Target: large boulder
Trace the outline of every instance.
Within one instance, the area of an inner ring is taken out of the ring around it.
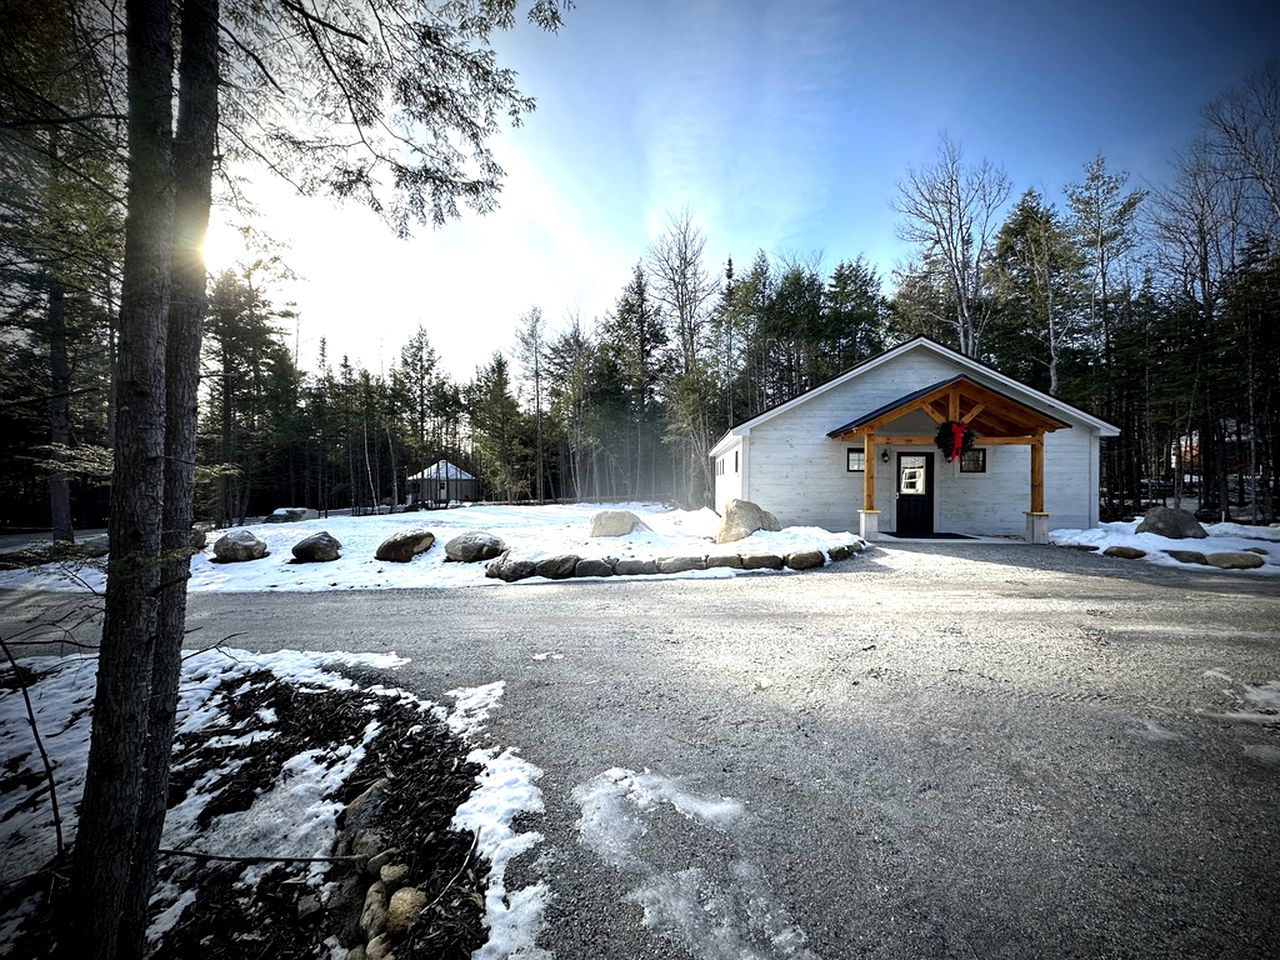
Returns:
[[[716,540],[717,544],[744,539],[759,530],[779,531],[781,527],[776,517],[753,502],[736,499],[731,499],[726,503]]]
[[[615,575],[613,565],[606,559],[582,559],[576,565],[574,577],[607,577]]]
[[[270,515],[263,519],[265,523],[286,523],[314,519],[318,518],[318,511],[309,508],[293,507],[283,507],[277,509]]]
[[[445,545],[446,558],[451,561],[468,563],[488,560],[499,556],[507,549],[504,541],[495,535],[484,531],[466,531],[449,540]]]
[[[536,567],[535,562],[524,559],[514,559],[505,553],[489,562],[485,569],[486,578],[500,579],[508,583],[526,579],[535,575]]]
[[[706,568],[706,557],[670,557],[668,558],[659,558],[656,562],[657,572],[664,574],[679,573],[694,570],[702,570]]]
[[[640,518],[630,511],[620,510],[607,510],[596,513],[591,519],[589,537],[610,537],[625,536],[637,530],[646,531],[650,529]]]
[[[1124,559],[1138,559],[1146,556],[1146,552],[1140,549],[1124,545],[1114,545],[1106,548],[1103,552],[1105,556]]]
[[[806,570],[823,566],[825,561],[822,551],[813,551],[802,551],[789,554],[784,558],[785,566],[795,570]]]
[[[651,559],[638,559],[624,558],[617,561],[614,566],[615,574],[621,576],[652,575],[658,572],[656,562]]]
[[[719,568],[742,569],[743,563],[741,555],[731,554],[729,555],[712,555],[707,557],[705,564],[707,569]]]
[[[756,555],[742,555],[743,569],[749,570],[762,569],[782,570],[784,563],[782,556],[766,554],[758,554]]]
[[[322,531],[305,538],[294,545],[291,549],[292,555],[298,563],[326,562],[336,561],[339,557],[342,545],[339,540],[326,531]]]
[[[430,549],[435,540],[434,533],[423,529],[411,529],[396,532],[384,540],[378,547],[375,553],[376,560],[401,563],[408,562],[415,556]]]
[[[536,562],[536,574],[544,578],[556,580],[567,579],[574,576],[580,557],[566,554],[547,557]]]
[[[1207,532],[1191,513],[1183,510],[1161,506],[1156,506],[1148,510],[1136,529],[1136,533],[1151,533],[1173,539],[1191,538],[1202,539],[1208,536]]]
[[[236,529],[225,534],[214,543],[214,561],[221,563],[227,563],[251,561],[268,555],[267,544],[248,530]]]
[[[1205,554],[1205,560],[1207,564],[1223,569],[1234,570],[1255,569],[1264,565],[1264,559],[1256,554],[1244,551],[1223,551]]]

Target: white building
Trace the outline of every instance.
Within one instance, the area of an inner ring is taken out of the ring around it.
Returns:
[[[720,513],[730,498],[750,500],[776,515],[783,525],[817,525],[832,529],[856,529],[869,540],[881,536],[1022,535],[1035,542],[1046,542],[1049,526],[1084,528],[1098,524],[1100,438],[1120,433],[1114,426],[925,337],[916,337],[730,429],[709,452],[715,461],[715,506]],[[939,433],[952,435],[967,434],[973,449],[949,461],[936,442]]]

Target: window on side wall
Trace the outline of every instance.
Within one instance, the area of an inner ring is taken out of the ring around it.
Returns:
[[[739,470],[739,451],[735,450],[734,455],[734,473],[737,474]]]
[[[987,450],[983,448],[975,448],[962,453],[960,463],[960,473],[985,473]]]
[[[865,452],[863,448],[848,448],[847,453],[847,472],[865,472]]]

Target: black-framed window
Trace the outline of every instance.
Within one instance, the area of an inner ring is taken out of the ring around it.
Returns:
[[[736,475],[739,471],[739,451],[735,450],[734,455],[734,472]]]
[[[979,447],[962,453],[960,461],[960,473],[986,473],[986,467],[987,449]]]
[[[864,448],[851,448],[847,448],[847,472],[865,472],[865,453]]]

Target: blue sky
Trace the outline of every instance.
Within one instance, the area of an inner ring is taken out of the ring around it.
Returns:
[[[331,209],[324,201],[277,198],[263,206],[295,246],[291,260],[308,282],[290,291],[303,311],[304,352],[325,335],[333,353],[349,352],[376,370],[422,321],[455,374],[465,376],[494,349],[508,348],[518,313],[537,303],[554,325],[575,310],[587,321],[609,309],[634,262],[661,230],[667,215],[687,205],[708,237],[708,253],[717,271],[730,253],[743,266],[759,247],[776,254],[823,254],[827,264],[864,253],[886,274],[904,255],[889,202],[908,164],[928,162],[944,129],[975,159],[985,156],[1007,168],[1017,192],[1034,185],[1054,200],[1098,149],[1140,185],[1164,178],[1173,153],[1194,137],[1202,104],[1280,51],[1280,17],[1263,3],[973,3],[707,2],[580,0],[556,36],[524,26],[496,40],[501,60],[519,71],[522,89],[538,98],[538,110],[496,144],[508,176],[500,210],[398,242],[360,211]],[[358,294],[345,280],[354,274],[365,280]]]

